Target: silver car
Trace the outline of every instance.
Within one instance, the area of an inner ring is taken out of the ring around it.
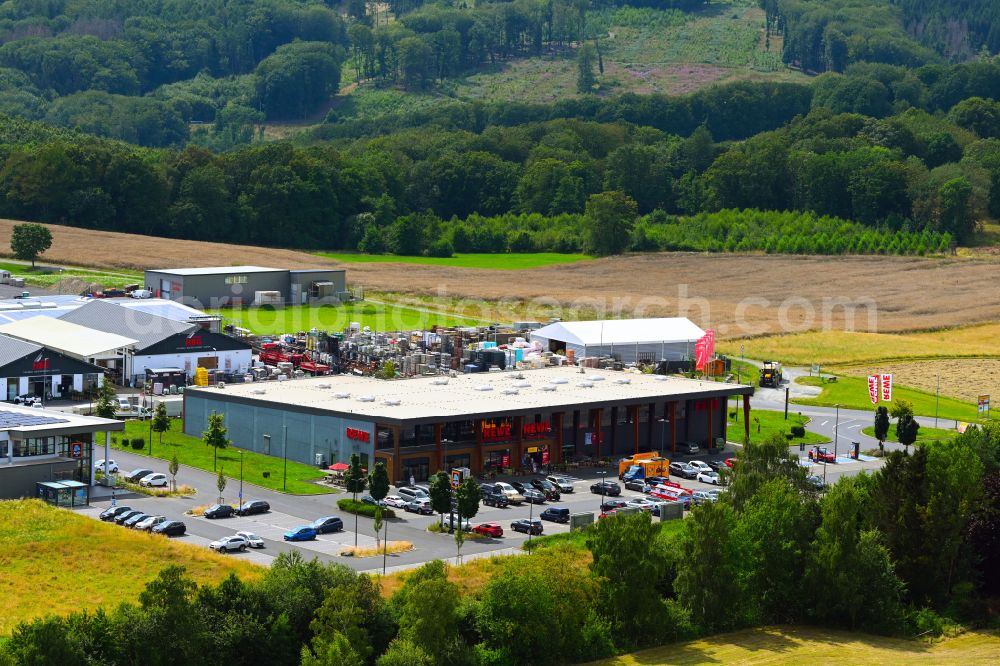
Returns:
[[[224,537],[209,544],[209,548],[220,553],[237,551],[242,552],[247,551],[248,543],[244,537],[237,535]]]
[[[241,537],[246,541],[248,546],[252,548],[264,548],[265,546],[263,539],[258,536],[254,533],[247,531],[241,531],[236,533],[236,536]]]
[[[572,481],[566,477],[555,475],[546,477],[547,480],[557,486],[562,493],[572,493],[574,490],[574,486]]]
[[[167,520],[164,516],[151,516],[134,525],[135,529],[146,531],[150,531],[153,527]]]

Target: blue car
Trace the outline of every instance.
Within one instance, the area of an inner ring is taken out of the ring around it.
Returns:
[[[289,541],[302,541],[315,540],[317,533],[316,529],[310,526],[304,526],[293,529],[283,535],[284,540]]]

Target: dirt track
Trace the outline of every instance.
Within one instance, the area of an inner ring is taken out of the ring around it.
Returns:
[[[743,337],[768,333],[845,327],[851,320],[839,298],[854,307],[854,330],[897,331],[938,328],[1000,320],[1000,261],[989,259],[938,259],[873,257],[740,256],[685,253],[663,253],[617,257],[510,272],[397,263],[347,263],[348,283],[376,291],[397,292],[441,299],[427,303],[440,310],[457,310],[486,319],[606,317],[686,315],[703,327],[714,327],[720,337]],[[335,262],[300,251],[176,240],[52,226],[54,246],[43,255],[43,261],[100,267],[137,268],[255,264],[295,268],[334,266]],[[0,238],[9,237],[13,221],[0,219]],[[498,268],[503,266],[503,255],[497,255]]]

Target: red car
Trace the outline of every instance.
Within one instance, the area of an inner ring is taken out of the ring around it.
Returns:
[[[473,527],[472,531],[479,534],[490,537],[503,537],[503,532],[502,528],[499,524],[493,523],[485,523]]]
[[[810,460],[827,463],[834,463],[836,459],[835,455],[825,447],[814,447],[814,449],[810,450],[808,456]]]
[[[724,462],[725,465],[731,469],[733,468],[736,461],[736,458],[727,458]]]
[[[610,509],[599,514],[598,518],[601,519],[612,517],[618,512],[614,509]]]

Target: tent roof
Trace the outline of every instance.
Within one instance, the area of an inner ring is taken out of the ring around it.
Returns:
[[[532,332],[531,338],[542,338],[586,346],[642,344],[696,341],[706,332],[685,317],[672,318],[631,319],[566,322],[557,322]]]
[[[79,357],[92,357],[108,353],[116,353],[119,349],[134,346],[137,341],[120,335],[103,332],[51,317],[42,315],[13,322],[0,326],[0,334],[6,335]]]
[[[107,333],[114,331],[124,331],[133,337],[138,350],[143,350],[174,335],[191,333],[198,329],[197,325],[187,322],[181,322],[140,310],[123,307],[119,305],[98,300],[94,300],[60,317],[61,321],[68,322]]]

